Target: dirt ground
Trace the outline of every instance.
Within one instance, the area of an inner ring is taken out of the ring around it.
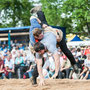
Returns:
[[[37,86],[32,86],[29,79],[2,79],[4,80],[0,80],[0,90],[90,90],[90,80],[77,80],[63,79],[56,79],[50,80],[52,79],[46,79],[45,82],[46,80],[46,85],[45,86],[41,86],[35,85]]]

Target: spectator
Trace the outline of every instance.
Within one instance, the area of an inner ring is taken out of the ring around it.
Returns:
[[[90,44],[85,51],[84,55],[85,53],[85,55],[90,54]]]
[[[3,51],[7,49],[4,43],[1,48],[1,51]]]
[[[20,44],[19,46],[19,50],[22,50],[20,49],[24,50],[25,49],[23,45],[24,44]]]
[[[17,56],[16,51],[14,48],[11,52],[12,56],[12,61],[13,59],[14,63]]]
[[[27,77],[31,78],[32,76],[33,69],[35,65],[36,64],[32,62],[32,63],[29,68],[30,69],[26,71],[23,75],[23,79],[26,79]]]
[[[0,77],[1,79],[5,78],[4,73],[4,62],[0,56]]]
[[[48,78],[53,76],[55,72],[55,64],[54,59],[51,53],[48,52],[48,56],[47,60],[46,60],[44,65],[43,68],[43,72],[44,78]]]
[[[5,63],[6,69],[8,72],[7,78],[8,76],[8,78],[12,78],[12,74],[14,73],[14,62],[11,57],[12,56],[8,55],[6,60]]]
[[[19,46],[19,44],[17,40],[15,39],[13,45],[14,43],[15,48],[17,46]]]
[[[52,77],[54,75],[55,71],[55,64],[53,56],[51,56],[53,55],[49,56],[49,63],[50,61],[49,69],[49,73],[48,71],[49,77]]]
[[[80,62],[82,62],[83,65],[85,58],[86,60],[86,55],[84,55],[84,51],[81,51],[81,54],[78,58]]]
[[[81,49],[79,48],[77,48],[76,57],[82,56],[81,55]]]
[[[27,56],[25,52],[24,51],[22,55],[24,62],[25,66],[27,63]]]
[[[90,72],[90,54],[87,54],[87,57],[84,63],[85,67],[84,65],[84,70],[82,71],[80,75],[81,79],[87,79]],[[85,75],[84,76],[84,74],[85,74]],[[89,77],[89,79],[90,79],[90,78]]]
[[[69,78],[69,76],[71,64],[70,62],[64,54],[63,57],[63,58],[61,62],[62,62],[62,63],[59,74],[59,78],[64,78],[62,77],[66,78]],[[64,77],[63,75],[64,72]]]
[[[17,58],[15,60],[15,68],[17,72],[18,77],[19,79],[22,78],[23,73],[22,75],[23,72],[22,72],[24,64],[24,62],[23,58],[19,52],[17,55]]]

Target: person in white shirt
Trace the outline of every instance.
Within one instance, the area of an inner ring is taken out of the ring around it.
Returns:
[[[8,73],[8,78],[12,78],[12,73],[14,73],[14,62],[11,57],[12,56],[8,55],[5,61],[5,66],[8,65],[9,71],[8,69],[9,75]]]

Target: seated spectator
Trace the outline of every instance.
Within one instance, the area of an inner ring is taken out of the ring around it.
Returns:
[[[74,47],[70,49],[72,50],[71,51],[74,57],[76,57],[76,48]]]
[[[78,57],[79,61],[81,61],[83,64],[85,59],[86,59],[86,55],[84,55],[84,51],[81,51],[81,55]]]
[[[17,40],[15,39],[13,45],[14,43],[15,48],[17,46],[19,46],[19,44]]]
[[[6,60],[5,63],[6,68],[8,72],[8,75],[7,76],[9,79],[12,78],[12,73],[14,73],[14,62],[11,57],[12,56],[8,55]]]
[[[7,54],[2,54],[2,60],[4,61],[4,65],[6,60]]]
[[[27,65],[27,58],[28,60],[26,53],[24,51],[22,55],[24,62],[24,64]]]
[[[16,50],[14,48],[11,52],[13,61],[15,62],[16,56],[17,58]]]
[[[3,74],[4,74],[4,62],[0,56],[0,77],[1,79],[5,78]]]
[[[84,63],[84,65],[85,65],[83,70],[80,75],[81,79],[88,79],[88,76],[90,72],[90,54],[87,54],[87,58]],[[84,76],[84,74],[85,74],[85,75]]]
[[[48,73],[48,71],[50,63],[48,58],[48,54],[46,52],[43,56],[43,60],[42,58],[43,64],[43,71],[42,69],[43,73],[44,78],[49,78]]]
[[[13,72],[9,69],[9,65],[7,64],[5,64],[5,66],[3,76],[4,78],[8,78],[8,79],[12,77],[12,73],[10,72]]]
[[[82,70],[83,64],[78,58],[77,56],[75,59],[77,65],[80,70]]]
[[[15,60],[15,68],[17,72],[17,74],[19,79],[22,78],[23,73],[22,75],[23,72],[22,69],[23,71],[24,62],[23,58],[19,52],[17,55],[17,58]]]
[[[82,56],[81,55],[81,49],[79,48],[77,48],[76,57]]]
[[[15,49],[17,53],[18,51],[19,53],[19,46],[17,45]]]
[[[2,48],[0,43],[0,50],[1,52],[1,48]]]
[[[23,79],[25,79],[29,77],[30,79],[32,76],[33,69],[36,64],[32,62],[32,63],[29,68],[30,69],[26,71],[23,75]]]
[[[70,62],[64,54],[63,56],[63,57],[62,61],[63,59],[62,63],[59,74],[61,79],[62,77],[63,79],[63,74],[62,76],[63,72],[64,72],[65,77],[64,75],[65,78],[69,78],[69,76],[71,64]]]
[[[20,44],[19,46],[19,50],[22,50],[20,49],[24,50],[26,48],[22,45],[24,44]]]
[[[50,78],[54,75],[55,71],[55,64],[54,59],[51,53],[49,52],[46,54],[49,56],[46,56],[45,65],[44,63],[43,70],[43,74],[44,78]],[[45,55],[44,54],[44,56],[45,56]],[[47,57],[48,57],[48,58],[47,59]]]
[[[55,71],[55,64],[52,54],[48,52],[48,58],[46,57],[47,58],[43,67],[43,74],[44,78],[50,78],[54,75]]]
[[[7,49],[4,43],[1,48],[1,51],[3,51]]]
[[[72,70],[72,67],[69,75],[70,80],[71,79],[79,79],[80,77],[80,73],[82,72],[83,68],[83,64],[82,60],[79,60],[78,57],[75,57],[75,60],[78,67],[78,74],[74,74],[76,73]]]

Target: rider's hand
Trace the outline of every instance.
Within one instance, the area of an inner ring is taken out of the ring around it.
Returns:
[[[40,82],[39,85],[41,86],[45,85],[45,81],[44,78],[40,78]]]

